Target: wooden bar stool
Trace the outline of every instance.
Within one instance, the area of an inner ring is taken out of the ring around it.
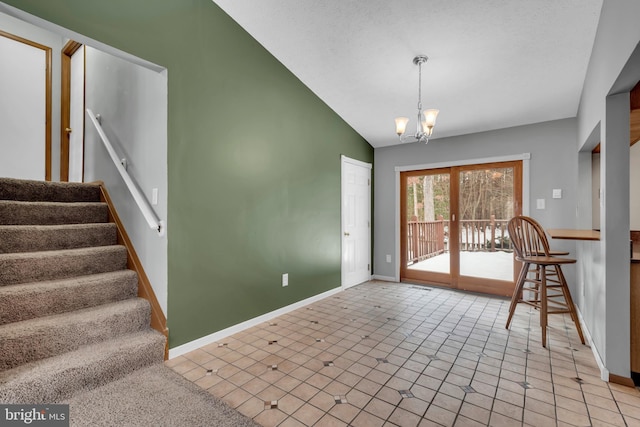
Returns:
[[[556,256],[550,251],[546,235],[539,223],[530,217],[518,216],[511,219],[508,225],[509,234],[514,248],[515,258],[523,264],[515,285],[514,293],[511,302],[506,326],[508,330],[517,304],[521,302],[529,305],[540,311],[540,323],[542,330],[542,345],[546,348],[547,336],[546,331],[548,314],[569,313],[574,322],[582,344],[586,344],[584,338],[574,305],[564,276],[561,269],[561,265],[576,263],[575,259]],[[529,299],[524,299],[524,292],[529,292]],[[535,273],[533,277],[529,277],[531,272]]]

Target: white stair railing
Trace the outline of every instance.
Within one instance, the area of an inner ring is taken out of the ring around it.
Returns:
[[[94,125],[100,137],[116,168],[120,174],[135,201],[149,226],[158,232],[159,236],[165,235],[165,225],[163,221],[159,219],[146,199],[141,193],[126,170],[105,133],[97,116],[88,107],[86,111],[90,119]]]

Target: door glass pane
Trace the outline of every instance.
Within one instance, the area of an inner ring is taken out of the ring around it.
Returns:
[[[513,263],[512,248],[507,229],[507,223],[514,214],[514,169],[510,167],[467,170],[460,171],[459,211],[460,243],[460,275],[487,278],[500,280],[513,281]]]
[[[436,272],[450,274],[450,269],[448,241],[449,233],[450,189],[450,174],[429,174],[407,177],[406,211],[407,231],[407,268],[412,270]]]

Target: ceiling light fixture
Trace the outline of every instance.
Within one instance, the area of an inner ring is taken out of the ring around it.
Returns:
[[[422,142],[427,143],[432,134],[433,130],[439,110],[435,109],[422,110],[421,94],[422,78],[422,64],[427,63],[428,57],[424,55],[418,55],[413,59],[413,63],[418,65],[419,71],[418,98],[417,130],[415,135],[405,135],[406,126],[410,119],[406,117],[398,117],[395,119],[396,125],[396,132],[401,142]]]

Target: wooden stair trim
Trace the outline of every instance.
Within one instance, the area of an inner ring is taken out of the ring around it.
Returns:
[[[112,201],[103,182],[99,181],[95,183],[100,186],[101,192],[101,200],[108,204],[109,218],[109,222],[116,223],[118,243],[126,247],[127,251],[127,267],[138,274],[138,296],[145,299],[150,303],[151,309],[151,327],[164,335],[166,339],[165,343],[164,360],[168,360],[169,350],[168,331],[166,318],[160,306],[154,291],[131,241],[116,211]]]

